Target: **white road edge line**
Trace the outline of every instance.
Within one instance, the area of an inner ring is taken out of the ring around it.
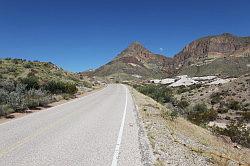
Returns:
[[[126,114],[127,110],[127,100],[128,102],[127,97],[128,99],[127,94],[127,88],[124,84],[123,86],[125,87],[126,91],[126,98],[124,110],[121,124],[118,136],[116,145],[114,155],[113,153],[113,158],[111,166],[117,166],[118,159],[120,146],[121,144],[122,136],[124,127]]]

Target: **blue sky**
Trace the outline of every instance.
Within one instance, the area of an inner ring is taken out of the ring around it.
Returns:
[[[83,71],[91,68],[95,68],[106,63],[113,58],[133,41],[139,41],[152,51],[158,53],[168,56],[172,56],[178,52],[187,44],[193,40],[208,35],[218,34],[226,32],[241,36],[250,36],[250,0],[211,0],[207,1],[203,0],[131,0],[78,0],[12,0],[0,0],[0,58],[6,57],[23,58],[31,60],[50,61],[70,71]]]

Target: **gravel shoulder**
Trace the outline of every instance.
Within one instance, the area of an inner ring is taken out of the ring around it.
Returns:
[[[250,165],[250,150],[242,147],[236,148],[231,144],[227,142],[225,138],[216,136],[207,130],[191,123],[182,118],[178,117],[177,119],[171,120],[169,115],[171,111],[169,110],[152,99],[138,92],[134,89],[130,87],[130,91],[134,98],[134,100],[137,106],[138,115],[139,119],[142,123],[146,134],[151,146],[152,152],[153,150],[154,165],[180,165],[184,166],[211,165]]]

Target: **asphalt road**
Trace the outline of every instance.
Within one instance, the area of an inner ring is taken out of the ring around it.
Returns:
[[[138,137],[138,127],[136,123],[136,117],[133,111],[134,107],[131,95],[127,87],[123,85],[113,84],[102,90],[58,106],[42,111],[28,115],[24,117],[0,124],[0,166],[19,166],[52,165],[61,166],[65,165],[74,166],[78,165],[85,166],[108,166],[112,165],[137,166],[142,165]]]

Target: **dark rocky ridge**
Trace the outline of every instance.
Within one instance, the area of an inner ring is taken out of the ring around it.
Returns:
[[[236,56],[240,55],[249,54],[250,50],[250,37],[238,37],[228,33],[225,33],[220,35],[214,36],[210,36],[199,39],[194,41],[189,44],[180,52],[176,55],[174,56],[174,60],[175,66],[189,65],[191,63],[195,63],[204,60],[208,58],[218,58],[228,56]]]

